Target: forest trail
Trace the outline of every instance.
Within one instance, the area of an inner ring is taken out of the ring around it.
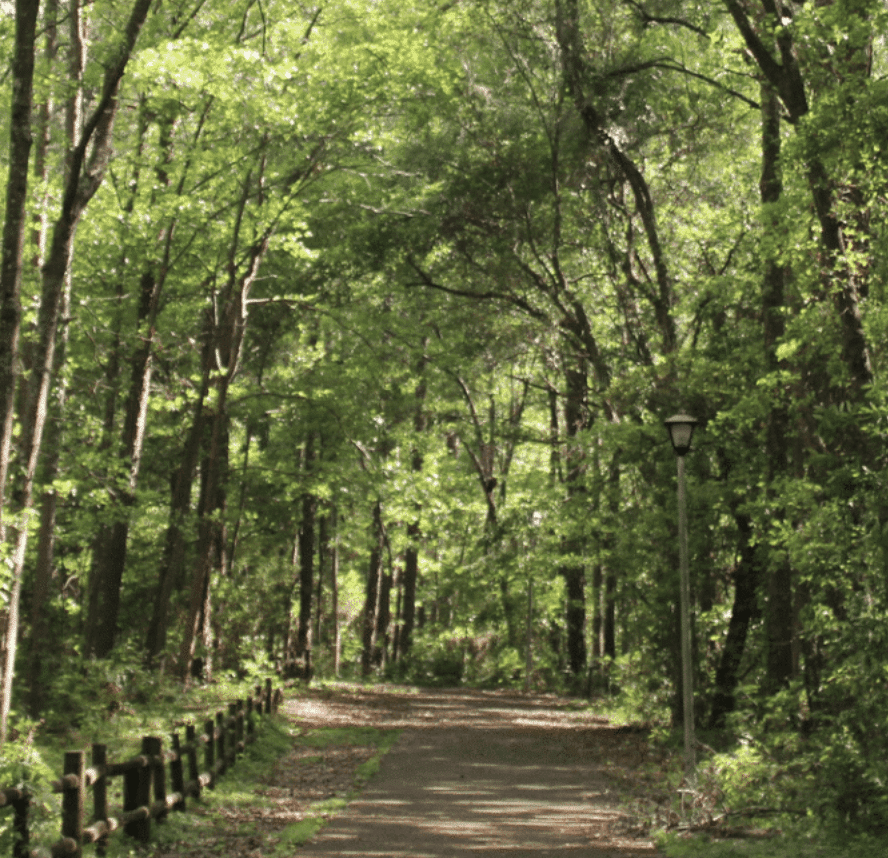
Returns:
[[[598,716],[573,710],[570,701],[553,696],[467,690],[424,690],[352,687],[331,692],[317,691],[288,700],[283,709],[303,727],[366,726],[404,731],[363,793],[313,839],[297,851],[297,856],[420,858],[472,856],[490,854],[517,856],[588,856],[592,858],[652,858],[657,854],[652,843],[622,834],[624,818],[620,803],[648,751],[643,737],[614,728]]]

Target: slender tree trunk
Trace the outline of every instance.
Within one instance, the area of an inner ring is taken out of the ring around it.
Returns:
[[[226,563],[224,571],[225,575],[229,576],[233,574],[234,564],[240,544],[241,527],[246,506],[247,494],[247,478],[250,460],[251,445],[253,438],[253,429],[248,419],[245,429],[245,435],[243,451],[243,460],[241,468],[241,479],[237,513],[229,544],[226,550]]]
[[[330,559],[331,612],[333,621],[333,666],[334,676],[338,678],[340,671],[340,658],[341,650],[339,604],[339,555],[337,529],[338,525],[338,512],[335,506],[331,510],[330,517],[333,534],[332,551]]]
[[[361,664],[362,676],[369,676],[372,670],[373,658],[377,643],[377,638],[379,602],[383,569],[383,557],[385,542],[385,536],[382,518],[381,502],[377,500],[372,510],[372,546],[369,559],[363,615],[363,631]]]
[[[373,654],[373,663],[383,669],[388,662],[391,632],[391,594],[393,587],[393,576],[391,566],[383,562],[383,568],[381,573],[375,637],[376,644]]]
[[[202,483],[198,530],[197,555],[192,574],[189,607],[179,655],[179,667],[183,681],[187,682],[198,671],[203,674],[204,670],[196,666],[196,644],[207,627],[208,612],[207,603],[212,572],[217,560],[219,517],[218,500],[224,477],[222,472],[223,460],[222,445],[227,439],[227,414],[225,410],[224,393],[220,390],[213,410],[209,415],[210,441],[203,465]]]
[[[311,615],[315,565],[315,535],[317,520],[317,498],[312,489],[308,488],[302,493],[301,506],[302,516],[299,534],[299,611],[296,650],[296,658],[304,661],[306,669],[309,669],[311,645]],[[311,480],[315,467],[315,435],[311,432],[305,442],[303,459],[304,471],[307,479]]]
[[[767,639],[766,670],[768,687],[773,690],[785,685],[793,676],[793,645],[794,629],[792,568],[786,551],[773,550],[768,558],[767,567],[765,627]],[[780,148],[780,111],[778,97],[768,85],[762,85],[762,173],[760,185],[762,203],[767,206],[777,202],[783,192],[779,166]],[[763,330],[767,367],[772,373],[782,368],[776,350],[785,331],[783,311],[785,303],[784,288],[785,270],[778,260],[766,260],[763,287]],[[788,465],[787,441],[789,418],[786,404],[778,397],[771,405],[766,432],[766,445],[769,487],[787,472]],[[773,508],[771,512],[772,520],[780,522],[785,516],[775,489],[768,490]]]
[[[116,642],[121,586],[126,560],[130,511],[135,501],[146,430],[153,363],[153,353],[157,317],[164,276],[147,273],[141,278],[141,297],[139,311],[139,346],[131,360],[131,381],[122,433],[120,455],[128,467],[128,479],[126,489],[112,500],[112,507],[116,507],[116,521],[102,530],[104,538],[98,540],[93,570],[97,580],[89,585],[95,595],[87,621],[87,652],[100,658],[107,656]],[[166,238],[171,241],[171,230]],[[161,272],[167,268],[161,263]]]
[[[331,540],[329,514],[326,513],[318,518],[318,570],[315,603],[315,612],[314,647],[318,652],[323,644],[324,621],[325,617],[324,610],[324,576],[330,564],[331,556]]]
[[[13,422],[21,316],[20,300],[24,242],[27,220],[28,185],[30,156],[32,144],[33,82],[35,62],[36,27],[40,0],[15,0],[15,40],[11,66],[13,86],[9,125],[9,162],[0,265],[0,432],[0,539],[5,539],[6,486],[12,446]],[[0,723],[0,746],[5,736],[5,723]]]
[[[186,517],[191,507],[192,489],[199,458],[202,438],[206,424],[205,404],[208,396],[210,383],[212,344],[211,323],[208,319],[205,329],[203,348],[203,370],[200,393],[195,408],[193,420],[183,449],[181,461],[171,478],[171,495],[169,517],[165,538],[163,553],[158,575],[158,583],[146,640],[146,659],[148,666],[152,666],[165,650],[169,628],[169,610],[173,592],[184,583],[185,574],[186,542],[183,528]]]
[[[606,567],[604,585],[603,636],[603,656],[612,661],[616,659],[616,607],[617,577],[613,564],[609,562]],[[620,461],[621,451],[616,450],[610,461],[607,489],[607,500],[611,521],[616,525],[620,515]],[[605,537],[606,552],[610,557],[615,546],[613,529]]]
[[[44,706],[44,683],[41,670],[50,646],[46,616],[54,567],[55,532],[58,497],[53,488],[44,489],[40,504],[40,526],[31,597],[30,634],[25,671],[28,712],[34,719],[40,718]],[[61,384],[56,394],[56,415],[51,425],[47,446],[49,452],[43,477],[44,485],[51,486],[58,473],[66,395],[66,386]],[[39,107],[37,146],[34,161],[34,176],[37,183],[46,184],[49,172],[50,123],[52,112],[52,103],[48,97]],[[44,56],[50,68],[55,61],[58,49],[58,0],[51,0],[46,4],[45,21],[46,38]],[[48,223],[44,212],[49,199],[44,198],[41,210],[32,220],[33,267],[39,271],[43,265]],[[64,348],[61,348],[57,365],[64,364]],[[70,280],[68,286],[68,299],[70,303]]]
[[[587,666],[586,627],[586,579],[585,566],[575,558],[582,556],[584,548],[583,539],[577,534],[564,539],[562,550],[571,559],[558,569],[565,582],[566,594],[566,620],[568,661],[571,672],[576,676],[585,675]],[[567,394],[565,402],[565,424],[569,449],[566,464],[566,489],[570,500],[575,500],[586,492],[583,483],[585,471],[584,455],[578,446],[578,434],[588,423],[586,400],[586,376],[583,370],[570,367],[566,372]]]
[[[20,300],[28,189],[29,163],[32,144],[33,78],[35,63],[35,45],[39,0],[15,0],[15,42],[11,66],[13,87],[10,115],[9,167],[0,264],[0,432],[0,540],[6,541],[8,525],[6,494],[12,446],[13,422],[21,316]],[[0,671],[0,748],[5,743],[12,696],[18,633],[24,551],[27,529],[20,526],[10,533],[14,547],[12,576],[6,604],[0,607]]]
[[[228,426],[227,399],[231,384],[239,370],[248,317],[248,299],[268,247],[268,235],[260,236],[245,249],[240,241],[245,212],[254,181],[261,189],[264,173],[264,155],[258,177],[246,176],[234,224],[227,263],[227,280],[220,294],[214,296],[214,305],[208,318],[212,384],[217,389],[210,409],[208,403],[204,405],[211,433],[208,485],[206,495],[211,505],[218,507],[219,499],[224,497],[226,475],[221,468],[228,465]],[[206,589],[221,536],[216,516],[203,514],[198,527],[198,553],[191,580],[191,599],[179,653],[179,667],[182,678],[187,684],[202,612],[208,621],[208,611],[203,609]],[[243,271],[239,270],[239,260],[246,255]]]
[[[42,478],[45,485],[51,487],[43,490],[40,505],[40,522],[37,551],[31,595],[31,618],[26,677],[28,692],[28,708],[34,718],[39,717],[43,704],[44,684],[39,671],[51,643],[46,622],[46,610],[54,568],[54,555],[57,494],[51,486],[57,475],[61,450],[67,391],[65,381],[60,381],[55,390],[56,407],[55,420],[50,422],[46,446],[46,464]],[[57,368],[65,364],[68,338],[68,328],[67,323],[60,334],[56,357]],[[62,316],[67,319],[71,293],[71,282],[68,278],[63,299]]]
[[[604,578],[602,563],[597,563],[593,569],[592,594],[592,601],[594,606],[593,615],[592,648],[592,658],[596,663],[603,655],[604,594],[603,590]]]
[[[715,689],[710,717],[710,728],[717,729],[723,727],[726,716],[735,710],[735,694],[740,676],[740,667],[750,625],[758,610],[758,591],[760,572],[756,546],[753,540],[753,525],[750,517],[735,510],[734,515],[739,534],[738,558],[733,571],[734,587],[734,599],[726,637],[715,679]]]
[[[416,593],[419,574],[419,550],[422,533],[420,523],[417,519],[407,525],[408,546],[405,553],[403,576],[403,590],[402,621],[398,638],[398,658],[408,655],[412,645],[415,621]],[[424,408],[427,390],[424,375],[427,359],[424,354],[416,366],[420,378],[415,391],[414,432],[418,435],[427,430],[427,421]],[[411,461],[411,468],[414,473],[421,473],[423,468],[423,457],[418,448],[414,448]],[[423,340],[423,349],[427,344],[427,339]],[[418,507],[417,514],[421,511]]]

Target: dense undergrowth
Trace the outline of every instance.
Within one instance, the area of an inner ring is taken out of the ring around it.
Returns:
[[[744,708],[729,718],[723,730],[697,730],[697,777],[690,782],[683,770],[683,730],[670,727],[668,702],[663,692],[651,694],[646,685],[627,681],[615,694],[598,696],[593,707],[617,723],[640,724],[649,730],[651,743],[664,753],[654,756],[665,761],[658,771],[638,774],[662,785],[653,796],[634,802],[629,809],[637,827],[647,830],[669,858],[727,858],[732,855],[759,858],[858,858],[888,851],[888,784],[879,779],[885,758],[860,759],[859,746],[850,740],[844,717],[820,717],[815,725],[805,715],[801,690],[789,689],[765,700],[747,700]]]

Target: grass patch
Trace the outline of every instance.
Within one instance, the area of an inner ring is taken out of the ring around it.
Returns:
[[[271,852],[272,856],[291,856],[295,848],[301,846],[315,836],[322,827],[326,824],[327,820],[319,816],[307,818],[287,826],[277,835],[278,839]]]
[[[770,837],[732,840],[718,840],[698,835],[690,837],[673,834],[663,834],[656,837],[657,844],[669,858],[871,858],[875,855],[885,854],[888,847],[888,838],[824,831],[812,823],[808,825],[798,824],[796,828]]]
[[[301,746],[321,749],[339,745],[372,745],[381,746],[387,737],[393,732],[370,727],[338,727],[336,728],[319,728],[310,730],[299,736],[297,744]]]

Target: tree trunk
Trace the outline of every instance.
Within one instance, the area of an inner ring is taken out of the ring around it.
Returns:
[[[385,536],[382,518],[381,502],[377,500],[372,510],[372,545],[369,559],[363,615],[363,630],[361,664],[362,676],[369,676],[372,670],[373,660],[377,642],[379,603],[382,580]]]
[[[333,666],[334,676],[338,678],[340,671],[340,659],[341,649],[339,603],[339,559],[338,540],[334,537],[330,566],[331,576],[331,610],[333,621]],[[338,517],[335,506],[331,512],[332,520],[332,526],[335,534]]]
[[[171,493],[169,519],[165,536],[163,553],[158,575],[158,583],[146,640],[146,662],[149,667],[154,665],[166,648],[169,625],[169,609],[173,591],[182,585],[185,575],[186,542],[183,530],[184,521],[191,506],[192,489],[206,423],[205,405],[209,392],[212,346],[211,323],[208,319],[205,329],[202,360],[203,370],[200,393],[196,405],[191,427],[183,449],[181,461],[171,478]]]
[[[749,627],[757,611],[757,598],[760,572],[756,546],[753,541],[753,525],[750,516],[735,511],[734,516],[739,532],[738,560],[733,571],[734,587],[734,598],[727,634],[715,678],[715,689],[709,723],[712,729],[723,728],[726,715],[734,711],[736,687],[739,681],[739,671],[745,647]]]
[[[585,675],[587,665],[585,592],[586,576],[584,565],[575,559],[582,556],[584,549],[584,540],[579,534],[563,539],[562,552],[572,559],[558,569],[564,579],[566,590],[566,621],[568,660],[569,667],[574,676]],[[565,485],[569,501],[575,501],[584,494],[585,456],[578,443],[578,433],[589,424],[586,397],[587,389],[584,361],[579,358],[580,368],[567,366],[566,373],[567,394],[564,407],[566,440],[569,447],[565,463],[566,467]]]
[[[0,266],[0,432],[0,539],[5,539],[6,484],[12,447],[13,421],[21,315],[20,299],[24,242],[27,219],[29,165],[32,142],[33,84],[35,61],[36,27],[40,0],[15,0],[15,42],[11,65],[13,83],[9,125],[9,162]],[[5,736],[5,724],[0,723],[0,746]]]
[[[766,661],[767,687],[773,691],[787,684],[793,676],[793,643],[794,631],[792,571],[787,553],[779,549],[769,552],[767,566],[767,593],[765,619],[767,643]],[[780,114],[778,97],[768,85],[762,85],[762,172],[760,190],[763,205],[774,205],[783,193],[779,166],[780,148]],[[785,301],[785,270],[777,260],[766,260],[763,282],[763,334],[766,363],[769,373],[782,369],[776,350],[785,331],[784,315]],[[788,464],[787,438],[789,419],[786,405],[779,396],[772,400],[766,431],[766,447],[769,487],[787,472]],[[785,516],[775,489],[769,488],[768,494],[774,506],[771,512],[772,520],[779,523]]]
[[[329,513],[325,513],[318,518],[318,570],[315,603],[315,612],[314,647],[318,652],[323,644],[324,622],[325,618],[324,607],[324,577],[331,564],[332,556],[332,549]]]
[[[131,358],[131,382],[126,407],[119,455],[128,466],[127,489],[112,498],[111,506],[117,519],[103,528],[97,541],[92,572],[96,580],[90,582],[91,600],[87,622],[86,652],[101,659],[109,654],[116,641],[122,579],[126,561],[130,510],[135,502],[147,421],[153,363],[153,351],[160,297],[164,283],[173,228],[167,228],[166,242],[167,248],[164,259],[158,266],[160,273],[146,272],[141,279],[141,291],[138,315],[138,337],[140,345]]]
[[[203,674],[203,667],[197,668],[196,643],[207,626],[208,612],[207,603],[212,572],[217,559],[217,550],[219,543],[220,509],[218,504],[225,476],[222,471],[224,462],[222,447],[228,436],[224,392],[220,390],[213,411],[209,414],[210,442],[202,467],[202,480],[197,543],[197,554],[192,574],[189,607],[179,655],[179,668],[182,679],[186,684],[198,669]]]
[[[393,587],[393,575],[390,565],[383,562],[383,569],[380,579],[379,604],[376,621],[377,625],[375,635],[376,644],[373,655],[373,661],[375,665],[384,669],[389,659],[391,632],[391,594]]]
[[[206,351],[209,363],[211,383],[217,389],[210,410],[208,403],[204,403],[211,434],[206,495],[209,505],[219,509],[220,498],[224,498],[228,451],[229,420],[227,410],[227,399],[231,384],[239,369],[248,318],[248,299],[268,247],[268,235],[261,236],[245,249],[239,241],[245,211],[254,182],[261,189],[264,171],[264,156],[258,178],[251,175],[246,177],[233,228],[227,263],[227,278],[221,293],[214,295],[214,306],[208,312],[209,347]],[[198,551],[191,582],[191,598],[179,655],[179,671],[187,684],[202,610],[206,621],[208,612],[203,609],[206,589],[221,536],[219,516],[203,513],[198,528]],[[243,271],[239,270],[239,261],[246,256]]]
[[[30,632],[25,673],[28,713],[38,720],[43,712],[45,683],[40,668],[47,658],[51,643],[46,616],[54,568],[55,534],[58,497],[52,486],[58,472],[67,389],[65,384],[60,384],[56,394],[56,418],[51,421],[47,445],[49,451],[42,480],[45,486],[40,503],[40,522],[37,551],[31,593]],[[49,171],[50,121],[52,113],[52,105],[48,97],[39,107],[38,132],[38,143],[34,161],[34,175],[37,182],[46,183]],[[58,46],[58,0],[49,0],[46,6],[45,19],[46,38],[44,56],[48,65],[55,62]],[[48,223],[44,213],[48,201],[44,195],[42,211],[33,218],[32,240],[34,268],[39,271],[43,265]],[[64,364],[65,350],[62,346],[57,357],[57,367]],[[68,286],[68,300],[70,304],[70,280]],[[67,317],[67,305],[63,313]],[[65,326],[65,336],[69,329]]]
[[[412,646],[415,621],[416,593],[419,574],[419,547],[422,534],[419,520],[409,523],[407,527],[408,546],[405,553],[402,581],[403,585],[402,620],[398,637],[398,659],[408,654]],[[427,429],[427,421],[424,409],[427,388],[424,377],[427,359],[424,353],[416,365],[420,379],[415,388],[414,432],[418,435]],[[414,448],[411,461],[411,470],[416,474],[421,473],[423,468],[423,457],[418,448]],[[427,344],[427,337],[423,341],[424,351]],[[422,510],[418,508],[417,513]]]
[[[313,591],[315,558],[315,536],[318,499],[310,487],[302,493],[301,506],[302,517],[299,534],[299,614],[295,657],[303,661],[307,670],[310,659],[311,641],[311,615]],[[310,481],[315,468],[315,435],[311,432],[305,442],[303,460],[305,477]]]

